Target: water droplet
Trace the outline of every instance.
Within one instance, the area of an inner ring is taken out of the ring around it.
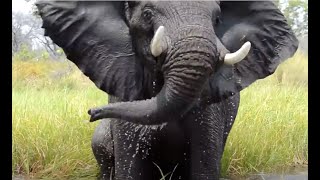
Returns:
[[[135,128],[135,132],[139,131],[140,127],[141,126],[136,126]]]

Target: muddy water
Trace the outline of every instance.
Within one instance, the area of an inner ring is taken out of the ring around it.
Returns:
[[[222,180],[308,180],[308,167],[301,167],[297,168],[294,168],[289,171],[290,172],[282,173],[276,173],[270,174],[262,173],[258,173],[250,175],[249,176],[240,178],[240,177],[221,178],[219,179]],[[12,180],[30,180],[32,179],[21,176],[14,176],[13,175]]]
[[[246,177],[241,178],[237,177],[232,177],[225,179],[219,179],[222,180],[308,180],[308,167],[306,166],[302,167],[298,167],[292,168],[289,170],[285,172],[279,173],[258,173],[250,175]]]

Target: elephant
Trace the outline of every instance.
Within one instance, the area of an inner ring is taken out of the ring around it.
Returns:
[[[106,106],[93,108],[88,111],[91,122],[101,120],[95,130],[92,140],[92,150],[100,168],[100,174],[98,178],[122,180],[129,179],[149,180],[162,178],[161,172],[170,175],[170,179],[197,180],[219,180],[221,160],[228,135],[237,116],[241,91],[259,79],[263,79],[274,73],[279,64],[293,56],[298,47],[298,40],[283,14],[272,1],[213,1],[38,1],[36,5],[43,21],[44,35],[50,37],[54,43],[61,47],[69,60],[73,62],[97,87],[109,95],[109,102]]]

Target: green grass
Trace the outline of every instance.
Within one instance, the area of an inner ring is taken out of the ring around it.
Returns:
[[[23,174],[35,178],[64,179],[72,177],[78,179],[81,177],[94,178],[98,171],[91,149],[91,138],[95,127],[97,123],[88,123],[89,117],[87,114],[87,110],[92,107],[103,105],[107,103],[107,95],[98,89],[85,77],[78,71],[66,74],[60,77],[56,77],[54,70],[67,71],[69,67],[67,63],[42,62],[18,62],[13,62],[13,93],[12,98],[13,104],[12,113],[13,117],[12,121],[13,129],[13,146],[12,169],[15,174]]]
[[[66,178],[71,175],[79,177],[84,176],[94,176],[97,172],[96,164],[91,151],[91,137],[96,123],[88,123],[89,116],[86,111],[91,107],[106,104],[107,100],[107,96],[91,87],[87,89],[72,90],[64,89],[52,91],[53,90],[42,90],[30,89],[22,91],[17,90],[13,90],[13,107],[12,111],[13,117],[13,171],[37,177],[50,177],[56,179]]]
[[[91,150],[91,139],[96,123],[88,123],[87,110],[92,107],[103,105],[107,103],[107,95],[98,89],[70,63],[62,63],[46,61],[30,61],[24,62],[14,59],[13,64],[12,127],[13,131],[12,158],[12,165],[13,175],[22,174],[31,178],[60,179],[94,179],[99,171]],[[270,172],[296,165],[307,164],[308,157],[307,140],[308,90],[307,62],[306,57],[298,53],[292,59],[282,64],[275,74],[263,80],[260,80],[241,92],[241,102],[239,112],[227,143],[222,162],[222,176],[240,176],[255,172]]]
[[[279,168],[292,165],[303,164],[307,163],[307,117],[308,113],[307,102],[307,91],[305,87],[276,86],[263,84],[263,82],[259,82],[243,92],[242,94],[240,106],[236,121],[230,134],[224,154],[223,161],[223,174],[241,175],[245,175],[250,172],[273,171]]]
[[[249,173],[260,172],[275,172],[284,171],[292,166],[303,165],[307,165],[308,157],[308,91],[307,58],[298,52],[294,57],[281,65],[273,75],[265,79],[256,82],[241,92],[241,98],[239,112],[227,142],[222,162],[222,175],[226,175],[243,176]]]

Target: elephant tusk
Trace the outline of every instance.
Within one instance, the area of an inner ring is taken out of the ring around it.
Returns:
[[[151,42],[151,46],[150,47],[152,55],[155,57],[159,56],[161,53],[167,49],[167,45],[168,44],[164,43],[164,32],[165,30],[164,26],[160,26],[155,33],[155,34]]]
[[[251,46],[251,43],[249,42],[247,42],[243,44],[241,48],[237,51],[233,53],[227,53],[224,58],[224,63],[230,65],[232,65],[239,62],[245,58],[248,54],[250,50]]]

